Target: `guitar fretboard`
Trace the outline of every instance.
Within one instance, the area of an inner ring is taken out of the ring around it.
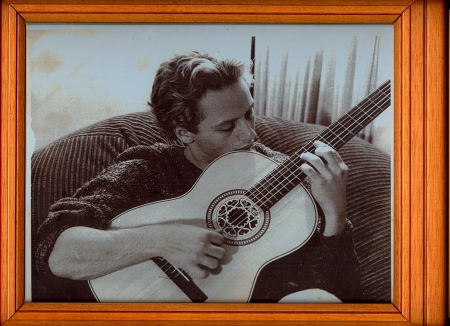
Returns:
[[[307,176],[300,170],[300,166],[305,162],[300,157],[302,153],[315,151],[314,141],[318,140],[327,144],[337,151],[340,148],[356,135],[386,109],[390,106],[391,102],[390,80],[387,80],[366,98],[355,106],[346,114],[332,124],[312,140],[305,145],[282,164],[275,169],[264,178],[247,191],[246,195],[257,205],[265,211],[269,209],[291,190],[301,182]]]

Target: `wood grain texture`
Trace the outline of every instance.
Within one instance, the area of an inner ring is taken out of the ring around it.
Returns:
[[[258,4],[254,5],[204,5],[192,4],[188,5],[178,4],[171,5],[151,4],[124,5],[86,4],[57,5],[53,4],[17,4],[13,7],[19,11],[22,17],[29,22],[44,22],[48,21],[61,22],[125,22],[129,21],[140,22],[216,22],[248,22],[250,14],[253,22],[259,23],[263,22],[306,23],[326,22],[331,23],[393,23],[405,8],[401,6],[319,6],[267,5],[262,6]]]
[[[411,155],[394,155],[394,204],[394,217],[400,216],[403,218],[394,218],[394,237],[395,241],[394,250],[394,296],[393,301],[405,317],[409,320],[410,312],[410,307],[408,299],[411,291],[410,278],[409,258],[411,254],[410,246],[411,240],[411,232],[410,228],[411,222]],[[411,153],[411,134],[410,119],[402,117],[411,117],[411,58],[407,55],[411,53],[410,18],[411,12],[409,7],[402,15],[394,26],[395,52],[395,72],[402,72],[395,75],[394,88],[394,118],[396,122],[394,126],[394,140],[401,140],[394,143],[395,149],[395,153]]]
[[[1,157],[0,163],[1,183],[1,196],[0,200],[1,220],[1,301],[1,316],[2,320],[13,314],[17,310],[16,299],[22,297],[23,288],[16,294],[16,268],[20,269],[18,259],[22,258],[20,254],[16,256],[16,250],[23,252],[24,248],[21,244],[18,236],[24,233],[16,234],[16,192],[20,186],[17,182],[17,163],[24,159],[18,153],[16,144],[18,132],[16,123],[18,118],[16,110],[18,95],[16,86],[22,73],[16,74],[17,56],[17,27],[18,17],[16,12],[9,6],[2,3],[1,19],[2,17],[1,28],[2,35],[1,44],[1,76],[2,80],[0,97],[1,101],[1,131],[0,135]],[[17,282],[23,285],[23,280]],[[20,132],[24,132],[23,128]]]
[[[316,325],[349,326],[379,326],[380,324],[384,326],[400,326],[413,325],[408,322],[383,322],[381,323],[376,321],[368,322],[361,321],[353,322],[345,321],[341,322],[337,321],[333,321],[328,323],[304,321],[276,321],[266,320],[262,321],[258,320],[245,322],[245,326],[305,326]],[[97,326],[139,326],[143,325],[143,321],[129,320],[125,321],[121,320],[111,321],[105,321],[101,320],[97,321],[75,321],[77,320],[65,321],[61,325],[61,321],[49,320],[45,320],[45,326]],[[152,325],[177,326],[181,325],[186,326],[208,326],[212,325],[217,326],[229,326],[231,321],[215,320],[212,324],[211,320],[184,320],[180,322],[179,320],[149,320],[145,321],[145,325]],[[20,321],[10,320],[4,325],[11,326],[33,326],[38,325],[33,321]],[[241,323],[237,322],[236,323],[232,323],[232,325],[238,325]]]
[[[262,6],[258,4],[254,5],[231,5],[233,4],[220,5],[219,10],[217,5],[201,5],[193,4],[189,5],[177,4],[172,5],[168,4],[146,4],[132,5],[126,4],[113,6],[105,4],[75,4],[67,5],[41,4],[32,3],[34,4],[18,4],[14,5],[15,9],[20,12],[22,16],[28,13],[62,13],[67,12],[76,14],[79,13],[116,13],[121,15],[137,13],[146,14],[173,14],[177,13],[186,14],[196,13],[205,14],[253,14],[257,15],[264,14],[278,15],[313,14],[343,14],[348,15],[371,14],[379,14],[400,15],[404,9],[404,6],[349,6],[348,8],[340,6],[314,6],[282,5],[267,5]]]
[[[15,268],[15,275],[25,275],[25,266],[23,262],[25,259],[25,220],[25,196],[24,192],[25,186],[25,146],[26,140],[23,136],[25,132],[25,110],[16,109],[15,129],[16,137],[15,150],[15,154],[18,159],[14,165],[15,171],[15,196],[12,197],[15,199],[15,207],[14,205],[16,219],[15,220],[16,235],[15,244],[15,254],[17,261]],[[26,85],[25,66],[25,32],[26,28],[25,23],[22,19],[18,19],[16,25],[17,41],[16,45],[17,57],[16,64],[17,68],[16,77],[16,92],[17,96],[16,101],[17,108],[25,108]],[[25,281],[23,277],[15,277],[15,309],[17,310],[23,303],[25,298],[24,291]]]
[[[256,1],[173,1],[41,0],[26,0],[8,1],[2,0],[1,27],[1,167],[1,226],[1,324],[14,325],[61,325],[139,325],[144,320],[156,324],[176,325],[180,323],[193,325],[213,323],[219,325],[238,322],[248,325],[301,325],[306,324],[329,325],[372,325],[376,323],[386,325],[445,325],[447,316],[446,292],[447,192],[447,136],[446,75],[446,0],[389,1],[385,0],[341,1],[333,0],[323,1],[318,5],[308,0],[268,1],[263,5]],[[25,137],[24,112],[24,28],[25,22],[54,21],[70,21],[129,21],[216,22],[220,21],[241,22],[287,22],[394,23],[395,37],[395,117],[394,258],[394,289],[393,304],[328,305],[178,304],[91,304],[23,303],[24,293],[24,174],[23,170]],[[144,15],[135,8],[145,9]]]
[[[425,131],[424,100],[425,84],[423,67],[426,59],[424,55],[424,50],[425,42],[423,42],[424,24],[424,14],[422,1],[418,1],[411,6],[411,25],[417,27],[411,31],[411,87],[411,122],[410,126],[411,130],[411,185],[411,202],[409,203],[411,211],[410,231],[411,233],[411,243],[409,265],[411,269],[409,282],[411,287],[410,300],[410,320],[415,324],[423,324],[423,312],[424,268],[425,260],[423,242],[424,244],[424,209],[425,202],[424,197],[425,183],[424,146],[425,137],[417,137],[417,135],[423,135]],[[421,119],[413,119],[420,116],[424,118]]]
[[[195,13],[189,14],[183,13],[157,14],[127,13],[129,14],[109,13],[74,14],[72,13],[28,13],[23,16],[29,22],[44,22],[67,23],[124,23],[132,21],[135,23],[169,23],[173,22],[182,23],[248,23],[248,15],[231,13],[225,14],[221,13],[211,14]],[[369,23],[373,24],[386,23],[392,23],[397,19],[398,15],[362,15],[364,14],[351,16],[335,14],[331,14],[319,16],[312,14],[305,15],[301,14],[294,15],[284,14],[261,14],[253,16],[252,23],[259,23],[331,23],[340,24]]]
[[[448,163],[446,159],[447,148],[447,122],[448,114],[447,110],[436,110],[435,107],[448,108],[447,97],[447,88],[448,76],[443,72],[447,72],[446,65],[441,63],[447,61],[447,44],[448,40],[447,29],[447,7],[445,2],[432,1],[426,6],[425,15],[425,32],[426,37],[425,55],[427,62],[427,68],[425,72],[426,85],[425,94],[426,122],[425,126],[427,137],[425,141],[426,190],[425,219],[425,244],[433,240],[433,246],[425,246],[426,263],[424,277],[426,291],[424,295],[424,324],[435,325],[442,322],[442,318],[436,315],[431,306],[434,300],[447,307],[447,293],[438,287],[447,288],[446,283],[447,277],[442,273],[436,272],[446,270],[447,246],[447,205],[448,195],[439,184],[447,180]]]
[[[310,305],[280,304],[188,304],[123,304],[119,303],[105,304],[100,303],[90,304],[48,304],[28,303],[21,309],[21,313],[13,317],[13,321],[39,320],[44,314],[50,320],[68,321],[73,320],[85,320],[79,316],[81,312],[85,313],[90,319],[111,321],[116,320],[128,321],[139,320],[157,320],[172,321],[183,320],[200,322],[201,320],[232,322],[238,321],[242,322],[253,321],[266,322],[270,321],[275,322],[280,321],[287,322],[304,321],[324,323],[328,321],[355,322],[363,320],[382,322],[404,322],[405,320],[394,306],[389,304],[358,305],[354,304],[333,305],[315,304]]]
[[[417,1],[411,7],[411,26],[418,26],[410,31],[411,47],[411,84],[411,120],[410,124],[411,132],[411,138],[410,142],[411,146],[410,170],[411,186],[411,201],[409,204],[411,210],[410,223],[411,240],[410,251],[411,256],[408,260],[404,259],[406,264],[409,259],[410,273],[410,277],[408,281],[410,282],[410,320],[415,324],[423,324],[423,308],[424,272],[423,267],[425,260],[423,244],[424,240],[424,184],[425,180],[424,171],[425,167],[424,162],[424,137],[417,137],[425,133],[424,126],[425,122],[424,111],[424,96],[425,88],[424,71],[423,67],[426,59],[424,55],[424,48],[425,44],[423,36],[424,30],[424,14],[422,1]],[[413,119],[421,115],[422,119]],[[407,300],[405,293],[403,299]]]
[[[205,6],[210,5],[227,5],[232,4],[248,6],[253,5],[264,6],[281,6],[285,5],[300,6],[312,6],[316,7],[331,6],[347,7],[364,6],[381,6],[385,7],[398,6],[405,8],[413,4],[415,0],[349,0],[344,3],[340,0],[325,0],[321,1],[309,0],[265,0],[263,5],[262,5],[260,0],[231,1],[223,0],[190,0],[188,1],[182,0],[103,0],[12,0],[7,1],[11,6],[16,7],[21,4],[58,5],[66,6],[79,4],[80,5],[134,5],[186,5],[184,4]],[[219,7],[217,11],[221,11]]]

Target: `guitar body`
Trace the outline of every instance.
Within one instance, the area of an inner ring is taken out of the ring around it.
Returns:
[[[204,279],[193,279],[194,284],[205,294],[205,302],[249,302],[258,276],[263,267],[269,263],[298,249],[310,239],[317,225],[317,210],[311,195],[299,184],[266,212],[253,205],[244,193],[278,165],[261,154],[250,152],[233,152],[220,157],[207,168],[190,191],[181,197],[140,206],[123,213],[111,222],[111,229],[127,228],[160,223],[181,223],[214,229],[220,228],[224,231],[226,253],[219,267]],[[193,302],[152,259],[89,281],[92,290],[98,301],[105,302]]]

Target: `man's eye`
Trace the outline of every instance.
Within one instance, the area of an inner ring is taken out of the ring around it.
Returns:
[[[232,125],[232,126],[220,129],[222,130],[220,131],[227,132],[232,131],[234,129],[234,125]]]

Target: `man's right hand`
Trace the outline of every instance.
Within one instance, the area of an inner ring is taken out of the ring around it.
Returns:
[[[73,227],[62,232],[56,241],[49,258],[49,266],[54,275],[61,277],[79,280],[87,280],[96,278],[155,257],[163,257],[176,267],[184,270],[193,278],[204,278],[208,276],[210,271],[218,267],[221,259],[225,254],[225,249],[221,247],[223,241],[223,237],[220,232],[194,226],[181,224],[154,224],[129,229],[101,230],[84,227]]]
[[[210,271],[216,268],[220,265],[220,260],[225,254],[225,250],[222,246],[224,239],[220,232],[190,225],[176,224],[156,225],[160,232],[162,242],[157,246],[161,252],[160,256],[163,257],[173,265],[184,270],[193,278],[205,278],[209,275]],[[148,227],[156,227],[154,225]]]

